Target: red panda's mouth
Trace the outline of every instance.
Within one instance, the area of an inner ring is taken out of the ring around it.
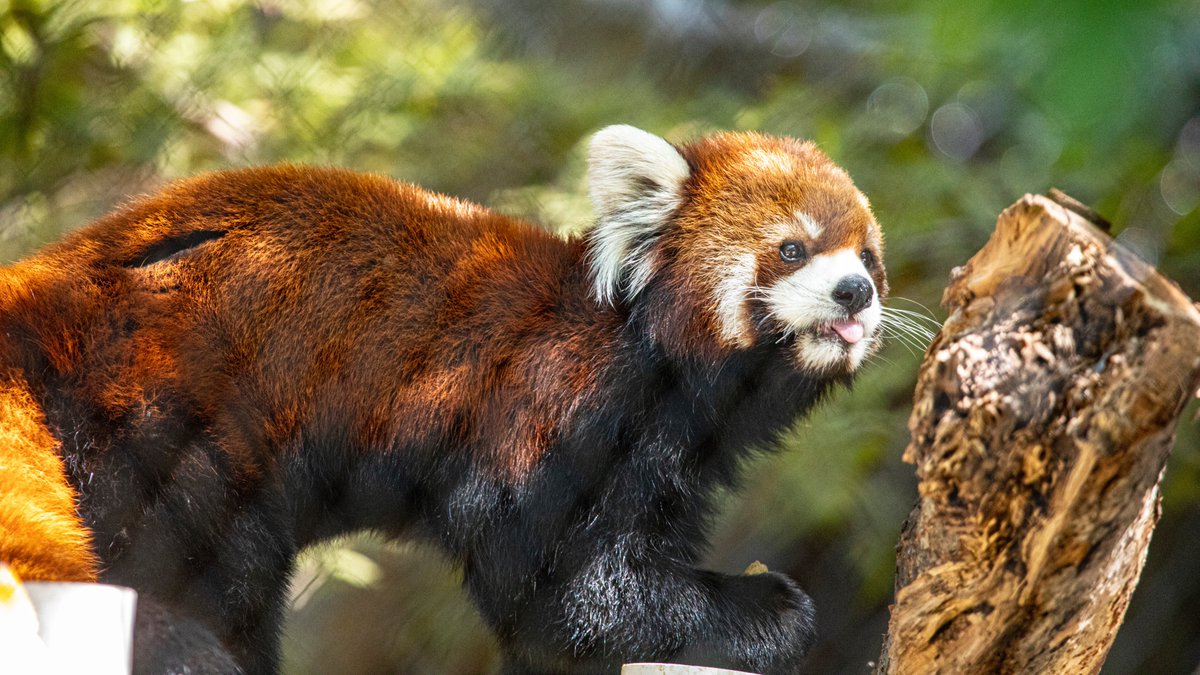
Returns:
[[[851,319],[847,319],[833,322],[828,328],[848,344],[852,345],[857,343],[863,339],[865,332],[864,326],[861,322]]]
[[[842,319],[818,324],[806,331],[815,338],[836,343],[842,346],[851,346],[861,341],[865,336],[865,326],[859,321],[852,319]]]

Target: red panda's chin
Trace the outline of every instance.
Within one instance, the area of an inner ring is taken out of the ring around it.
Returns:
[[[821,324],[793,334],[789,337],[785,347],[795,366],[802,371],[824,377],[841,377],[854,373],[862,363],[874,340],[873,332],[866,332],[861,324],[855,326],[845,325],[851,322],[835,322],[828,324]]]

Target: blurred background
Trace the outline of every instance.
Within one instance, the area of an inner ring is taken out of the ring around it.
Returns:
[[[811,138],[846,168],[870,197],[886,234],[894,306],[944,318],[938,304],[948,273],[986,241],[999,211],[1025,193],[1060,187],[1113,220],[1118,236],[1200,299],[1200,2],[1171,0],[1017,0],[993,3],[952,0],[855,0],[848,2],[737,0],[222,0],[186,2],[159,0],[0,0],[0,262],[8,262],[167,180],[210,169],[282,161],[334,164],[388,175],[472,199],[564,232],[589,225],[583,152],[588,134],[609,123],[632,123],[678,141],[716,129],[752,129]],[[895,542],[916,493],[911,468],[901,463],[915,370],[924,345],[890,344],[854,386],[788,435],[785,452],[750,465],[743,493],[728,496],[707,563],[733,573],[757,559],[798,579],[818,603],[822,633],[808,670],[814,673],[862,673],[878,653],[891,594]],[[285,646],[287,673],[489,673],[498,667],[496,648],[458,587],[458,574],[430,550],[360,537],[312,550],[298,568]],[[1194,673],[1200,665],[1200,439],[1191,405],[1166,474],[1162,514],[1142,580],[1104,673]]]

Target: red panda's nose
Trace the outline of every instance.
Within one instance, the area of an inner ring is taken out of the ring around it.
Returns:
[[[847,276],[841,279],[832,292],[833,299],[847,311],[848,315],[853,315],[868,306],[873,298],[873,289],[870,282],[865,276],[855,274]]]

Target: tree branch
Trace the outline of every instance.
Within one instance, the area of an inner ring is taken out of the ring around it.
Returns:
[[[920,497],[903,530],[898,550],[896,594],[878,673],[1098,672],[1114,639],[1143,566],[1150,536],[1159,514],[1159,483],[1182,409],[1200,382],[1200,311],[1176,286],[1075,212],[1043,197],[1027,196],[1002,213],[991,240],[966,265],[954,271],[943,301],[951,314],[921,365],[909,427],[913,438],[903,458],[916,466]]]

